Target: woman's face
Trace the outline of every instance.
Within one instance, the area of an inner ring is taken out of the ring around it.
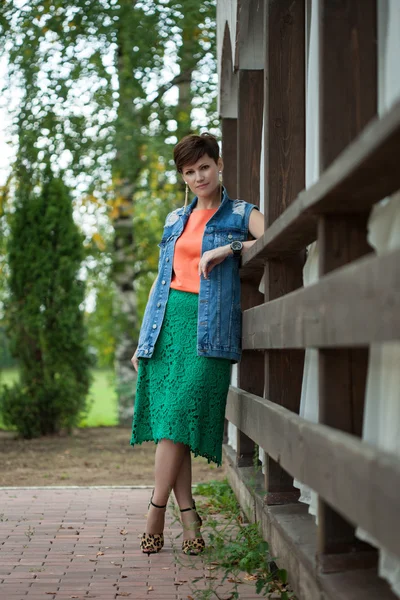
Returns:
[[[205,153],[197,162],[192,165],[186,165],[182,170],[183,179],[188,185],[192,193],[199,197],[211,197],[216,192],[219,185],[219,172],[222,171],[223,166],[221,158],[218,159],[218,164]]]

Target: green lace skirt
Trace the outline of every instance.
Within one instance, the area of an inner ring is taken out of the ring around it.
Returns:
[[[230,381],[231,360],[227,359],[202,357],[197,355],[197,331],[198,295],[171,289],[161,330],[151,359],[140,358],[133,421],[131,445],[153,440],[155,443],[164,438],[188,445],[195,456],[200,455],[220,465],[222,458],[222,444],[227,393]]]

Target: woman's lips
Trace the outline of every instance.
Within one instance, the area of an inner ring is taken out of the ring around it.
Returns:
[[[200,187],[200,189],[205,187],[209,184],[205,183],[207,184],[202,184],[197,186],[198,190]]]

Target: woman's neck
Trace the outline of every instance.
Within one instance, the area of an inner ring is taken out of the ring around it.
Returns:
[[[195,209],[214,209],[218,208],[221,203],[222,195],[220,186],[218,186],[217,190],[212,196],[202,197],[198,196],[198,200]]]

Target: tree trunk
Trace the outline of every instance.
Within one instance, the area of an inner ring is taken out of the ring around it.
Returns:
[[[116,131],[116,156],[113,167],[113,178],[116,196],[113,214],[114,240],[113,279],[116,289],[116,301],[114,309],[121,324],[115,355],[115,368],[117,384],[119,424],[128,425],[132,421],[136,375],[130,361],[137,343],[137,335],[138,329],[136,296],[133,283],[134,267],[133,201],[136,177],[140,173],[138,140],[134,134],[135,130],[133,103],[134,97],[132,84],[133,76],[132,51],[133,42],[130,30],[131,20],[128,15],[133,9],[132,0],[120,0],[120,16],[118,24],[118,49],[117,64],[120,95]]]

